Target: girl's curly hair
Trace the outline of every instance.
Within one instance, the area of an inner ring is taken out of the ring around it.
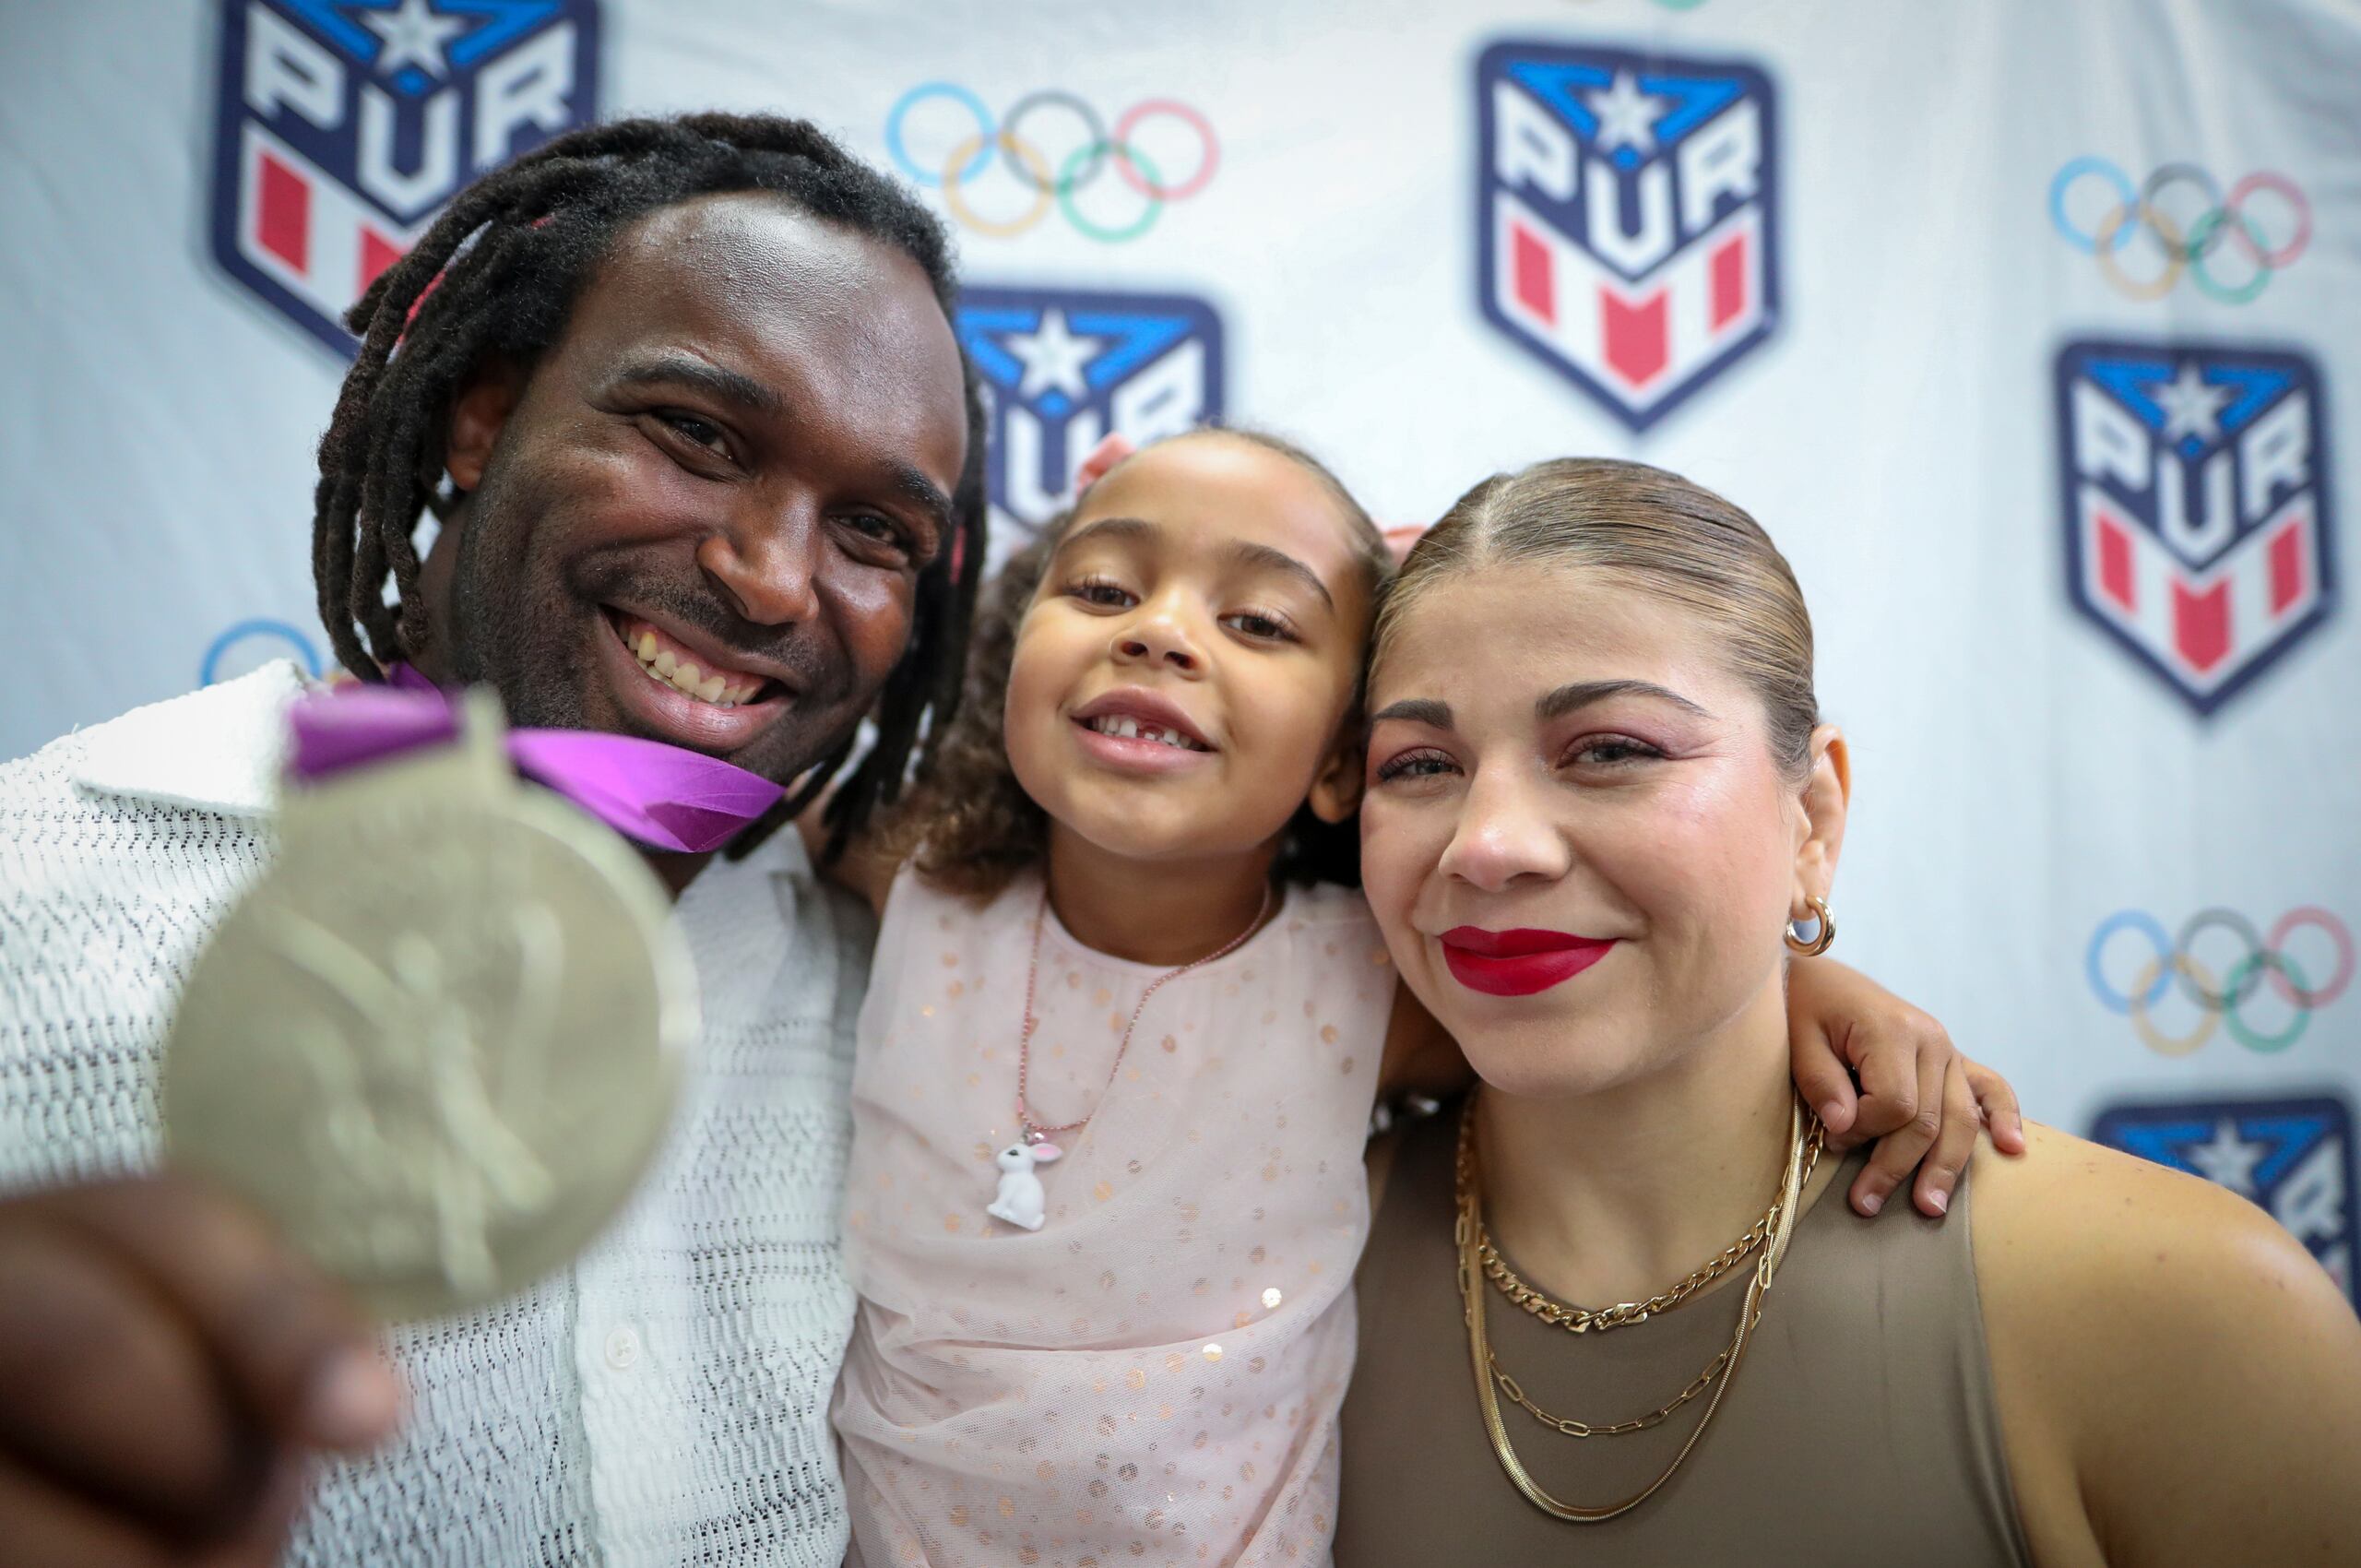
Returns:
[[[1025,871],[1045,861],[1049,839],[1047,814],[1023,791],[1006,757],[1003,712],[1019,625],[1074,514],[1071,508],[1050,521],[1032,541],[1011,556],[986,591],[975,623],[957,716],[905,802],[882,825],[883,846],[896,859],[906,859],[932,886],[979,899],[993,897]],[[1358,827],[1351,822],[1325,824],[1306,804],[1299,808],[1285,832],[1273,875],[1299,883],[1326,881],[1358,885]],[[1261,432],[1225,426],[1208,430],[1270,450],[1307,469],[1333,493],[1355,545],[1375,605],[1392,574],[1393,563],[1382,532],[1327,467],[1290,442]],[[1357,687],[1348,726],[1360,722],[1360,694]]]

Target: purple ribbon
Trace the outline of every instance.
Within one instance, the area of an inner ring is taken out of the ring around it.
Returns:
[[[518,771],[558,792],[618,831],[658,849],[700,853],[717,849],[777,802],[784,787],[718,758],[654,741],[592,731],[520,729],[508,731],[506,748]],[[407,663],[397,663],[386,685],[357,684],[307,695],[291,709],[292,746],[288,768],[296,778],[311,781],[421,746],[450,742],[457,737],[458,720],[451,697]]]

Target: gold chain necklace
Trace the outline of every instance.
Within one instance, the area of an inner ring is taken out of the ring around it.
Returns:
[[[1499,1364],[1489,1346],[1481,1284],[1481,1170],[1475,1158],[1473,1131],[1477,1095],[1471,1094],[1462,1118],[1456,1174],[1458,1280],[1481,1413],[1495,1453],[1510,1479],[1528,1501],[1554,1517],[1569,1522],[1596,1522],[1620,1515],[1652,1496],[1681,1466],[1711,1423],[1742,1359],[1750,1332],[1760,1318],[1764,1296],[1790,1240],[1803,1187],[1816,1161],[1825,1134],[1798,1101],[1792,1106],[1790,1141],[1779,1194],[1768,1216],[1767,1244],[1757,1246],[1755,1265],[1732,1342],[1674,1401],[1634,1421],[1598,1426],[1549,1415],[1528,1398]],[[1643,1490],[1622,1502],[1598,1508],[1561,1503],[1539,1486],[1525,1468],[1507,1432],[1495,1390],[1495,1382],[1513,1401],[1545,1424],[1569,1436],[1614,1435],[1653,1428],[1711,1385],[1713,1393],[1699,1421],[1667,1467]]]
[[[1669,1289],[1644,1301],[1593,1310],[1558,1301],[1520,1278],[1497,1251],[1489,1231],[1477,1218],[1477,1249],[1486,1275],[1510,1301],[1544,1322],[1576,1334],[1601,1332],[1645,1322],[1650,1316],[1670,1310],[1752,1254],[1771,1234],[1780,1210],[1776,1196],[1768,1209],[1738,1241]],[[1820,1151],[1817,1123],[1807,1159],[1806,1181]],[[1463,1168],[1469,1158],[1467,1139],[1463,1134],[1459,1158]]]

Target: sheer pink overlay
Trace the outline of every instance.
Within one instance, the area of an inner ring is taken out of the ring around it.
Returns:
[[[862,1299],[834,1412],[843,1443],[857,1560],[868,1565],[1313,1562],[1325,1561],[1336,1489],[1335,1421],[1354,1351],[1350,1277],[1369,1226],[1360,1151],[1395,977],[1358,893],[1336,887],[1292,890],[1270,924],[1233,954],[1167,984],[1150,999],[1111,1086],[1107,1078],[1132,1008],[1158,970],[1084,949],[1050,916],[1041,940],[1031,1077],[1035,1118],[1089,1124],[1057,1137],[1063,1158],[1039,1167],[1047,1217],[1037,1233],[988,1216],[1001,1173],[992,1157],[1019,1137],[1013,1109],[1027,956],[1041,884],[1028,877],[981,910],[903,877],[890,898],[860,1028],[846,1227],[848,1263]]]

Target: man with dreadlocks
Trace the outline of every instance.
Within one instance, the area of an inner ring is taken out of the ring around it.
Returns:
[[[708,1073],[670,1159],[617,1230],[573,1269],[497,1306],[392,1335],[395,1380],[349,1305],[239,1208],[156,1169],[158,1051],[179,985],[207,932],[268,859],[270,783],[298,678],[289,664],[123,717],[0,769],[0,1181],[21,1194],[0,1202],[0,1558],[14,1562],[837,1562],[847,1532],[825,1411],[853,1308],[835,1252],[852,1025],[865,980],[867,928],[813,879],[796,834],[765,832],[830,785],[840,832],[897,790],[918,745],[951,711],[982,551],[980,406],[950,324],[954,282],[943,232],[903,192],[801,121],[703,114],[571,133],[470,186],[350,313],[362,343],[321,447],[314,555],[322,611],[343,664],[365,682],[406,665],[436,683],[488,682],[517,724],[613,731],[695,749],[792,788],[722,859],[653,852],[699,967]],[[428,512],[443,525],[422,559],[414,534]],[[873,744],[840,779],[864,718]]]

